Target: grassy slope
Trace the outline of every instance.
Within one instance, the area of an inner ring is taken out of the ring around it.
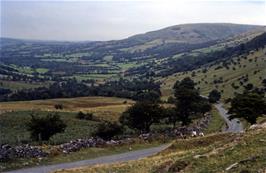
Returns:
[[[132,100],[112,97],[80,97],[76,98],[53,99],[42,100],[28,101],[3,102],[1,104],[0,111],[22,111],[26,110],[45,111],[50,111],[73,112],[77,112],[79,111],[90,112],[94,113],[97,117],[100,117],[109,120],[117,120],[117,119],[120,115],[126,108],[134,103]],[[60,110],[56,110],[54,107],[55,104],[62,104],[64,109]]]
[[[244,163],[238,165],[234,168],[229,171],[231,172],[238,172],[246,170],[252,172],[260,170],[261,172],[265,171],[266,165],[266,156],[265,158],[266,150],[266,133],[265,129],[258,129],[260,130],[250,131],[244,134],[236,134],[226,133],[212,134],[208,136],[176,141],[166,150],[154,156],[139,160],[113,164],[99,165],[91,167],[78,168],[74,169],[57,171],[57,173],[105,173],[109,172],[124,173],[122,172],[131,173],[147,173],[151,172],[155,173],[176,172],[203,173],[220,172],[224,172],[226,168],[235,163],[241,161]],[[249,159],[247,158],[254,157],[256,159],[245,162],[242,160]]]
[[[204,133],[207,134],[218,132],[222,131],[222,130],[226,125],[226,124],[224,120],[220,115],[217,109],[213,106],[211,112],[211,119],[207,129],[204,130]]]
[[[229,67],[231,69],[222,68],[215,71],[215,68],[222,64],[213,65],[215,66],[210,67],[206,73],[202,73],[202,68],[194,70],[196,72],[196,76],[192,77],[191,75],[193,71],[185,73],[177,73],[162,79],[163,82],[161,86],[162,90],[163,98],[166,99],[172,94],[172,87],[177,80],[181,80],[186,77],[190,77],[196,82],[201,82],[197,84],[200,89],[201,94],[206,95],[213,89],[216,87],[221,91],[223,89],[222,98],[225,99],[233,96],[234,92],[243,90],[243,87],[241,87],[237,90],[234,90],[230,84],[234,83],[239,86],[239,82],[237,79],[244,75],[248,74],[250,80],[246,83],[251,83],[256,86],[262,86],[261,81],[265,78],[266,74],[266,54],[265,56],[266,48],[255,52],[247,56],[247,59],[243,58],[240,58],[240,63],[241,67],[237,64],[238,65],[230,64]],[[220,79],[218,78],[222,77],[224,82],[216,85],[212,83],[216,79]],[[260,71],[255,74],[253,72],[257,70]],[[258,57],[256,63],[255,61],[255,57]],[[237,57],[233,59],[236,62]],[[232,68],[235,67],[235,70]],[[249,61],[252,60],[252,62]]]

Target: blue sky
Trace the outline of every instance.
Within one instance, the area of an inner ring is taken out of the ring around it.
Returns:
[[[133,35],[150,31],[174,25],[186,23],[219,22],[249,24],[266,25],[266,5],[265,1],[241,0],[237,0],[233,1],[227,0],[222,1],[218,0],[207,1],[193,0],[164,0],[128,1],[130,0],[122,1],[115,0],[101,1],[91,1],[87,0],[77,1],[65,1],[61,0],[57,1],[36,1],[38,0],[24,1],[5,0],[1,2],[1,37],[7,37],[33,39],[52,40],[71,40],[75,41],[88,40],[101,40],[122,39]]]

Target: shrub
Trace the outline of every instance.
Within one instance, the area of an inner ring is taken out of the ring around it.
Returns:
[[[59,109],[62,110],[63,109],[63,105],[61,104],[55,104],[54,107],[55,109]]]
[[[209,96],[209,100],[211,103],[215,103],[219,101],[221,97],[221,95],[219,91],[215,89],[210,92],[208,98]]]
[[[105,123],[101,123],[93,134],[93,136],[96,136],[101,138],[105,140],[109,140],[115,136],[121,134],[122,132],[122,128],[119,124],[110,122],[103,122]]]
[[[172,96],[168,97],[168,98],[167,102],[170,103],[175,103],[175,98]]]
[[[150,127],[152,123],[158,122],[161,116],[162,109],[160,105],[156,103],[146,102],[136,102],[136,103],[125,111],[122,115],[119,120],[122,125],[125,125],[131,128],[146,132],[148,132],[150,131]]]
[[[244,93],[242,94],[238,94],[233,98],[231,102],[231,106],[229,110],[229,113],[232,115],[228,118],[232,119],[235,118],[243,118],[248,122],[252,124],[255,124],[258,117],[263,116],[266,112],[266,106],[265,97],[263,93],[258,93],[254,91],[244,91]]]
[[[78,114],[76,116],[77,119],[86,120],[92,120],[93,118],[93,114],[91,113],[86,113],[86,114],[80,111],[79,113],[78,111]]]
[[[66,126],[66,125],[61,119],[59,115],[55,113],[50,113],[45,117],[38,117],[33,114],[31,115],[31,119],[29,123],[27,124],[28,130],[29,130],[31,134],[31,138],[36,141],[45,140],[45,141],[49,140],[50,137],[57,133],[63,132],[65,130]]]

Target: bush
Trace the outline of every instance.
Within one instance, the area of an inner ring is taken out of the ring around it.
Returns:
[[[78,114],[76,116],[77,119],[86,120],[92,120],[93,118],[93,114],[91,113],[86,113],[86,114],[80,111],[79,113],[78,111]]]
[[[154,124],[149,128],[151,128],[151,132],[156,133],[164,133],[168,131],[172,131],[170,130],[174,127],[170,124]]]
[[[168,97],[168,98],[167,102],[170,103],[175,103],[175,98],[172,96]]]
[[[208,97],[209,97],[210,104],[211,103],[215,103],[219,101],[221,97],[221,93],[217,90],[215,89],[210,92]]]
[[[136,102],[133,106],[129,107],[121,116],[119,120],[122,125],[125,125],[129,127],[130,128],[136,129],[140,131],[149,132],[150,130],[150,126],[154,123],[158,122],[161,117],[162,108],[159,104],[155,103],[147,102]]]
[[[105,123],[101,123],[98,127],[96,131],[94,132],[93,136],[96,136],[101,138],[105,140],[109,140],[115,136],[121,134],[122,132],[122,128],[119,124],[110,122],[103,122]]]
[[[55,109],[59,109],[62,110],[63,109],[63,105],[61,104],[55,104],[54,107]]]
[[[255,91],[244,91],[244,93],[240,94],[236,94],[236,96],[232,99],[231,104],[231,108],[230,106],[229,113],[232,115],[228,118],[232,119],[237,118],[242,118],[246,120],[248,122],[252,124],[255,124],[258,117],[263,116],[266,112],[266,103],[264,93],[258,93]]]
[[[36,141],[40,141],[45,140],[45,141],[49,140],[50,137],[57,133],[63,132],[65,130],[66,126],[66,125],[61,119],[59,115],[55,113],[50,113],[45,117],[38,117],[32,114],[30,122],[27,124],[28,130],[29,130],[31,134],[31,138]]]

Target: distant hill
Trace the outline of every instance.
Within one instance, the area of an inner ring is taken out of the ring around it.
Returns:
[[[130,78],[135,77],[165,77],[181,71],[188,71],[218,59],[230,58],[230,52],[234,53],[240,50],[240,46],[261,35],[265,30],[265,26],[218,23],[200,23],[198,24],[185,24],[173,26],[150,32],[133,36],[122,40],[102,41],[73,42],[27,40],[7,38],[0,38],[0,56],[0,75],[2,73],[3,85],[7,85],[6,80],[10,81],[13,80],[25,82],[34,80],[38,82],[46,80],[60,80],[74,77],[79,80],[95,80],[99,83],[109,80],[119,79],[121,77],[126,77]],[[239,50],[234,49],[235,47]]]
[[[133,36],[127,39],[127,41],[131,41],[133,40],[143,42],[143,43],[148,41],[148,42],[156,40],[160,40],[171,43],[192,43],[190,44],[201,43],[215,40],[219,40],[238,35],[239,34],[253,30],[257,29],[261,29],[261,26],[253,25],[230,24],[228,23],[199,23],[195,24],[185,24],[173,26],[162,29],[155,31],[144,33],[146,34],[141,34]]]

